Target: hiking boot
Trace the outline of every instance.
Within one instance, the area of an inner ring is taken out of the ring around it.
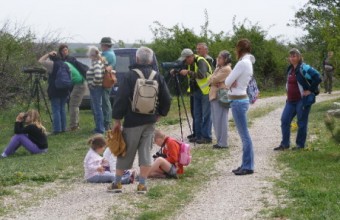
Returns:
[[[239,170],[234,172],[235,175],[247,175],[252,174],[255,172],[253,170],[243,169],[242,168],[240,169]]]
[[[207,144],[212,143],[212,140],[210,139],[201,138],[201,139],[196,140],[196,143],[199,144]]]
[[[68,127],[67,131],[76,131],[80,129],[80,127],[78,126],[74,126],[69,128]]]
[[[117,184],[113,183],[107,188],[108,193],[109,192],[118,193],[122,193],[122,184],[120,183]]]
[[[297,147],[293,147],[292,150],[295,151],[305,149],[303,147],[295,146]]]
[[[215,144],[214,146],[213,144],[213,149],[226,149],[229,147],[225,146],[221,146],[217,144]]]
[[[275,151],[283,151],[289,149],[289,147],[285,147],[281,145],[273,149]]]
[[[237,172],[242,169],[240,168],[242,167],[237,167],[239,168],[232,170],[233,173]]]
[[[190,138],[189,141],[190,143],[194,143],[198,140],[194,137],[192,138]]]
[[[147,191],[147,187],[146,186],[142,184],[138,184],[137,189],[137,194],[146,194]]]
[[[189,139],[195,138],[195,135],[193,134],[189,135],[186,137]]]

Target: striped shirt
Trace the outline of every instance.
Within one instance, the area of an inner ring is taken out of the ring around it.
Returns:
[[[104,69],[104,65],[101,61],[97,60],[93,61],[92,60],[92,64],[86,74],[86,79],[88,83],[89,86],[102,86],[103,76]]]

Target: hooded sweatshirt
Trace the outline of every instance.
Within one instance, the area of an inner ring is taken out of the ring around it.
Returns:
[[[253,75],[253,65],[255,62],[255,58],[254,56],[250,54],[246,54],[238,61],[234,68],[226,79],[225,82],[226,86],[229,90],[228,95],[237,96],[246,96],[247,94],[247,90],[248,84],[251,79]],[[236,83],[236,87],[232,87],[232,86],[235,81]]]

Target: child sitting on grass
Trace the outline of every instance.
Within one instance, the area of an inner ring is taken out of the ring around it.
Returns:
[[[1,155],[0,158],[5,158],[13,154],[18,150],[21,145],[28,151],[33,154],[47,153],[48,145],[46,131],[45,127],[42,125],[38,111],[34,110],[30,110],[26,113],[19,113],[16,119],[14,130],[15,135],[12,137],[10,142]]]
[[[101,156],[105,150],[106,146],[106,141],[103,135],[99,134],[93,136],[89,139],[88,143],[91,147],[88,152],[84,160],[84,164],[85,176],[86,181],[92,183],[110,183],[114,181],[115,177],[115,173],[110,172],[110,169],[116,169],[114,168],[110,168],[110,161],[113,167],[114,162],[109,156],[107,160]],[[122,179],[122,184],[128,184],[133,183],[135,172],[126,172]],[[112,154],[113,160],[114,158]],[[108,153],[105,154],[108,155]]]
[[[183,165],[178,163],[180,152],[180,145],[175,139],[165,136],[160,130],[156,130],[154,134],[154,140],[155,144],[162,148],[153,156],[155,160],[151,167],[149,174],[149,177],[162,177],[173,178],[177,179],[178,178],[177,174],[183,174],[184,172]]]

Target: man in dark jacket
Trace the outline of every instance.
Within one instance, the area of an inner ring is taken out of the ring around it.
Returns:
[[[124,170],[131,168],[137,151],[138,150],[140,170],[139,183],[137,190],[138,193],[146,193],[147,189],[146,185],[146,181],[152,162],[151,152],[153,135],[154,131],[154,126],[159,116],[166,116],[170,108],[171,103],[171,99],[169,91],[163,77],[158,72],[154,78],[154,79],[158,81],[159,86],[158,97],[158,102],[156,114],[145,114],[137,113],[132,111],[131,100],[133,99],[134,89],[138,76],[136,72],[132,70],[126,74],[120,84],[118,92],[113,105],[113,117],[115,121],[113,125],[113,129],[121,129],[121,121],[124,117],[123,134],[126,145],[126,154],[124,157],[118,156],[116,168],[116,177],[115,181],[108,189],[108,191],[115,192],[122,192],[121,180]],[[153,51],[146,47],[140,47],[136,53],[136,60],[137,64],[130,69],[138,69],[143,73],[145,78],[149,77],[152,71]]]

